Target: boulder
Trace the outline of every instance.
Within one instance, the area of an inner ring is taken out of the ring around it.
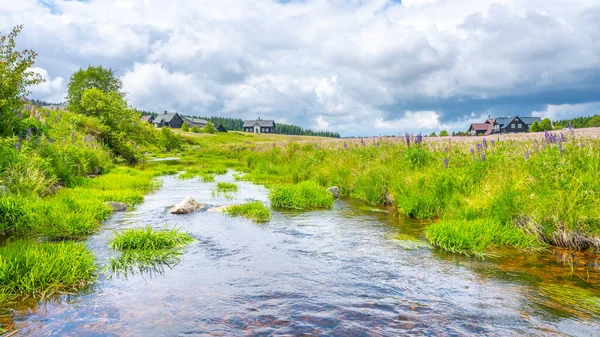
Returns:
[[[109,201],[107,204],[109,206],[113,209],[114,212],[120,212],[127,211],[128,207],[125,203]]]
[[[340,191],[339,187],[335,186],[331,187],[326,190],[335,198],[339,198],[340,196]]]
[[[384,205],[389,206],[393,205],[395,201],[393,196],[388,192],[385,196],[384,199]]]
[[[7,190],[6,186],[0,185],[0,195],[6,195],[8,193]]]
[[[186,214],[194,211],[200,208],[202,205],[190,197],[188,197],[183,200],[174,206],[169,210],[170,213],[175,214]]]
[[[57,193],[60,189],[65,188],[61,185],[57,184],[51,186],[46,189],[45,194],[49,195],[53,195]]]

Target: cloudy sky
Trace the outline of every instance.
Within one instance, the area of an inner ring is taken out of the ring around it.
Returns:
[[[185,1],[163,0],[93,0],[89,1],[20,0],[0,2],[0,31],[4,36],[14,25],[25,24],[18,42],[21,48],[31,48],[40,53],[35,68],[48,81],[31,89],[32,97],[54,102],[64,101],[69,75],[88,64],[114,68],[123,81],[130,105],[150,111],[176,111],[188,114],[271,119],[314,129],[340,132],[343,136],[393,134],[447,130],[466,130],[469,124],[491,115],[500,116],[508,114],[546,116],[554,119],[600,113],[600,6],[599,0],[304,0],[207,0]]]

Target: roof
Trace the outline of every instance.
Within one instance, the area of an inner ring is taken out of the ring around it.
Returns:
[[[162,122],[166,123],[170,123],[171,121],[178,113],[168,113],[164,112],[166,113],[160,114],[154,119],[153,123],[157,124]]]
[[[244,128],[248,127],[252,127],[256,124],[257,124],[261,127],[275,127],[275,123],[274,120],[245,120],[243,126]]]
[[[541,118],[539,117],[525,117],[515,116],[513,117],[500,117],[496,118],[496,122],[501,125],[499,127],[504,128],[510,124],[515,118],[519,118],[524,123],[527,125],[531,125],[532,124],[536,121],[541,122]]]
[[[480,131],[484,131],[484,135],[490,135],[493,129],[492,125],[487,123],[472,123],[469,129],[469,131],[471,130]]]
[[[182,118],[186,123],[199,124],[204,124],[204,125],[208,123],[208,121],[203,119],[192,117],[183,116]]]
[[[153,116],[151,115],[144,115],[146,116],[142,116],[141,119],[143,121],[148,121],[152,120]]]

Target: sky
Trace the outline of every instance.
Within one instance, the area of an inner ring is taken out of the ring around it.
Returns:
[[[70,75],[82,67],[97,65],[112,68],[122,80],[129,104],[139,109],[159,112],[167,110],[193,115],[272,119],[313,129],[339,132],[342,136],[399,135],[418,132],[465,131],[471,122],[481,122],[489,116],[521,115],[560,119],[600,113],[600,0],[328,0],[207,0],[188,1],[166,0],[94,0],[86,1],[21,0],[0,2],[0,33],[5,36],[17,23],[25,26],[18,40],[18,47],[34,49],[39,55],[34,67],[47,81],[30,89],[30,97],[53,102],[64,102]]]

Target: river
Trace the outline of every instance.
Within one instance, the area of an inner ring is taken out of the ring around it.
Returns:
[[[501,336],[546,335],[599,336],[600,318],[595,311],[586,309],[600,306],[599,276],[600,268],[597,256],[553,250],[537,253],[514,251],[498,251],[485,259],[470,258],[441,252],[428,246],[423,233],[424,224],[399,218],[388,209],[370,206],[353,200],[338,200],[332,210],[300,212],[273,212],[272,222],[260,224],[208,210],[213,207],[253,200],[269,203],[265,187],[238,181],[239,191],[228,195],[213,195],[214,183],[204,183],[197,180],[182,180],[169,176],[163,178],[163,186],[132,211],[113,215],[87,243],[94,252],[100,265],[118,254],[107,246],[114,230],[150,225],[157,228],[176,226],[189,233],[197,240],[184,249],[179,263],[156,273],[136,273],[127,277],[102,274],[93,287],[77,294],[39,305],[35,309],[17,310],[12,313],[17,335],[95,336],[278,335],[396,336],[402,334],[436,336],[496,335]],[[168,207],[189,196],[206,205],[202,210],[188,215],[168,214]],[[217,181],[233,181],[232,172],[217,177]],[[563,297],[564,291],[571,291],[576,295]]]

